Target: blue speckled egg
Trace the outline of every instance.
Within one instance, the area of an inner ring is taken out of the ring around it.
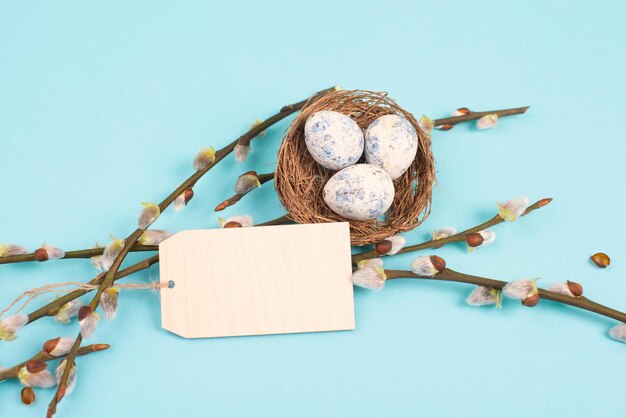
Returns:
[[[343,169],[332,176],[327,182],[323,191],[323,198],[330,209],[335,213],[349,219],[362,221],[377,218],[386,212],[392,204],[394,196],[394,185],[389,175],[381,168],[368,164],[358,164]]]
[[[397,115],[385,115],[374,120],[367,129],[365,135],[365,156],[367,163],[377,166],[385,170],[393,180],[399,178],[408,168],[412,163],[415,158],[418,147],[418,140],[416,132],[414,128],[408,120],[401,116]]]
[[[335,111],[319,111],[310,116],[306,121],[304,131],[307,148],[315,161],[324,167],[333,170],[338,170],[356,163],[363,154],[364,144],[364,137],[362,131],[353,119]]]

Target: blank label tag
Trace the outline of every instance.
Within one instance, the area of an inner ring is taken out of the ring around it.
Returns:
[[[160,279],[162,283],[174,281],[174,287],[161,289],[162,327],[185,338],[214,337],[347,330],[355,329],[353,290],[351,279],[351,252],[348,223],[325,223],[321,224],[293,225],[181,231],[159,245],[160,265]]]

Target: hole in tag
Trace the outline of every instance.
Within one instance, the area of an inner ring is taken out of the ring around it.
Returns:
[[[175,282],[173,280],[169,280],[168,283],[168,288],[171,289],[175,287]]]

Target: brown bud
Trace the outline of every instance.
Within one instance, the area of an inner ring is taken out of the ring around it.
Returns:
[[[38,373],[46,369],[47,369],[47,363],[44,362],[39,360],[29,360],[26,364],[26,368],[29,373]]]
[[[543,199],[542,199],[538,202],[539,206],[539,207],[543,207],[549,204],[554,199],[550,198],[545,198]]]
[[[28,386],[22,389],[21,394],[21,400],[23,404],[28,405],[29,405],[35,402],[36,398],[35,394],[32,388]]]
[[[239,176],[240,177],[246,176],[249,175],[253,175],[257,177],[258,177],[258,175],[256,171],[252,170],[247,172],[246,172]]]
[[[438,256],[434,255],[432,255],[431,257],[430,255],[430,260],[433,266],[437,272],[441,272],[445,270],[446,266],[446,263],[444,259]]]
[[[390,252],[392,248],[392,242],[388,240],[383,240],[375,244],[375,251],[377,255],[384,255]]]
[[[223,225],[223,228],[241,228],[242,226],[239,222],[231,221]]]
[[[44,351],[49,354],[55,349],[58,344],[60,340],[60,337],[57,337],[57,338],[46,341],[43,346],[43,351]]]
[[[603,253],[597,253],[592,256],[591,255],[591,259],[598,267],[603,268],[609,267],[610,263],[610,258],[607,254]]]
[[[483,236],[479,233],[476,232],[466,235],[465,239],[468,246],[473,248],[476,247],[480,246],[484,241],[484,240]]]
[[[458,108],[457,111],[461,115],[466,115],[470,113],[470,110],[466,107],[460,107],[462,108]]]
[[[194,196],[194,192],[192,188],[189,188],[184,191],[184,200],[185,206]]]
[[[43,262],[48,260],[49,258],[47,251],[43,248],[38,248],[34,253],[34,257],[35,261],[39,262]]]
[[[451,124],[444,124],[436,126],[435,125],[435,129],[442,130],[440,131],[445,131],[449,130],[453,128],[453,125]]]
[[[225,209],[229,206],[229,200],[224,200],[224,201],[217,205],[214,210],[216,212],[221,211]]]
[[[567,283],[568,288],[574,297],[579,297],[583,295],[583,287],[579,283],[573,282],[568,280]]]
[[[522,305],[526,306],[527,307],[532,307],[536,306],[539,302],[540,297],[538,293],[533,293],[522,300]]]
[[[106,344],[94,344],[92,347],[94,352],[106,350],[110,348],[110,345]]]
[[[80,308],[78,312],[78,320],[81,321],[89,316],[91,316],[93,314],[93,310],[89,305],[85,305]]]

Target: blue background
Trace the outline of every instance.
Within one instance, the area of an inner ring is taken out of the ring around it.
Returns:
[[[425,240],[432,229],[444,226],[470,227],[494,215],[496,201],[524,194],[535,200],[551,195],[553,204],[515,223],[497,226],[497,243],[469,255],[462,245],[437,250],[455,270],[497,278],[542,277],[541,283],[571,279],[583,283],[588,297],[625,311],[626,307],[623,226],[625,86],[624,2],[464,1],[436,2],[250,2],[4,1],[0,6],[0,242],[15,242],[34,248],[46,241],[72,250],[107,241],[108,233],[124,237],[134,229],[140,201],[159,201],[192,172],[190,164],[200,146],[223,146],[243,132],[256,117],[265,118],[282,106],[331,85],[386,91],[414,114],[442,118],[461,105],[477,110],[532,105],[526,116],[503,119],[497,129],[480,132],[468,125],[432,135],[438,175],[432,214],[422,227],[406,235],[410,243]],[[101,323],[95,340],[112,344],[110,351],[79,359],[79,386],[59,407],[60,417],[161,416],[267,417],[392,416],[456,417],[617,416],[625,407],[626,346],[607,338],[614,321],[547,302],[529,310],[508,299],[503,310],[468,307],[463,300],[472,288],[462,284],[392,281],[382,293],[356,289],[357,331],[186,341],[160,329],[159,296],[146,291],[123,293],[117,321]],[[251,158],[239,166],[231,156],[199,183],[192,204],[182,213],[166,212],[154,227],[175,230],[218,226],[212,208],[230,194],[235,177],[246,170],[272,171],[285,121],[255,143]],[[4,306],[23,290],[57,281],[90,279],[96,273],[86,260],[0,267],[0,304]],[[65,326],[46,318],[24,329],[17,341],[0,345],[0,365],[11,365],[35,353],[45,339],[76,333],[76,325]],[[0,416],[42,417],[53,390],[40,390],[35,406],[20,406],[17,382],[1,384]],[[259,223],[283,213],[270,183],[224,214],[251,213]],[[587,257],[599,250],[612,255],[615,263],[605,271],[592,266]],[[408,268],[412,254],[387,259],[387,267]],[[158,267],[132,278],[133,282],[157,279]]]

